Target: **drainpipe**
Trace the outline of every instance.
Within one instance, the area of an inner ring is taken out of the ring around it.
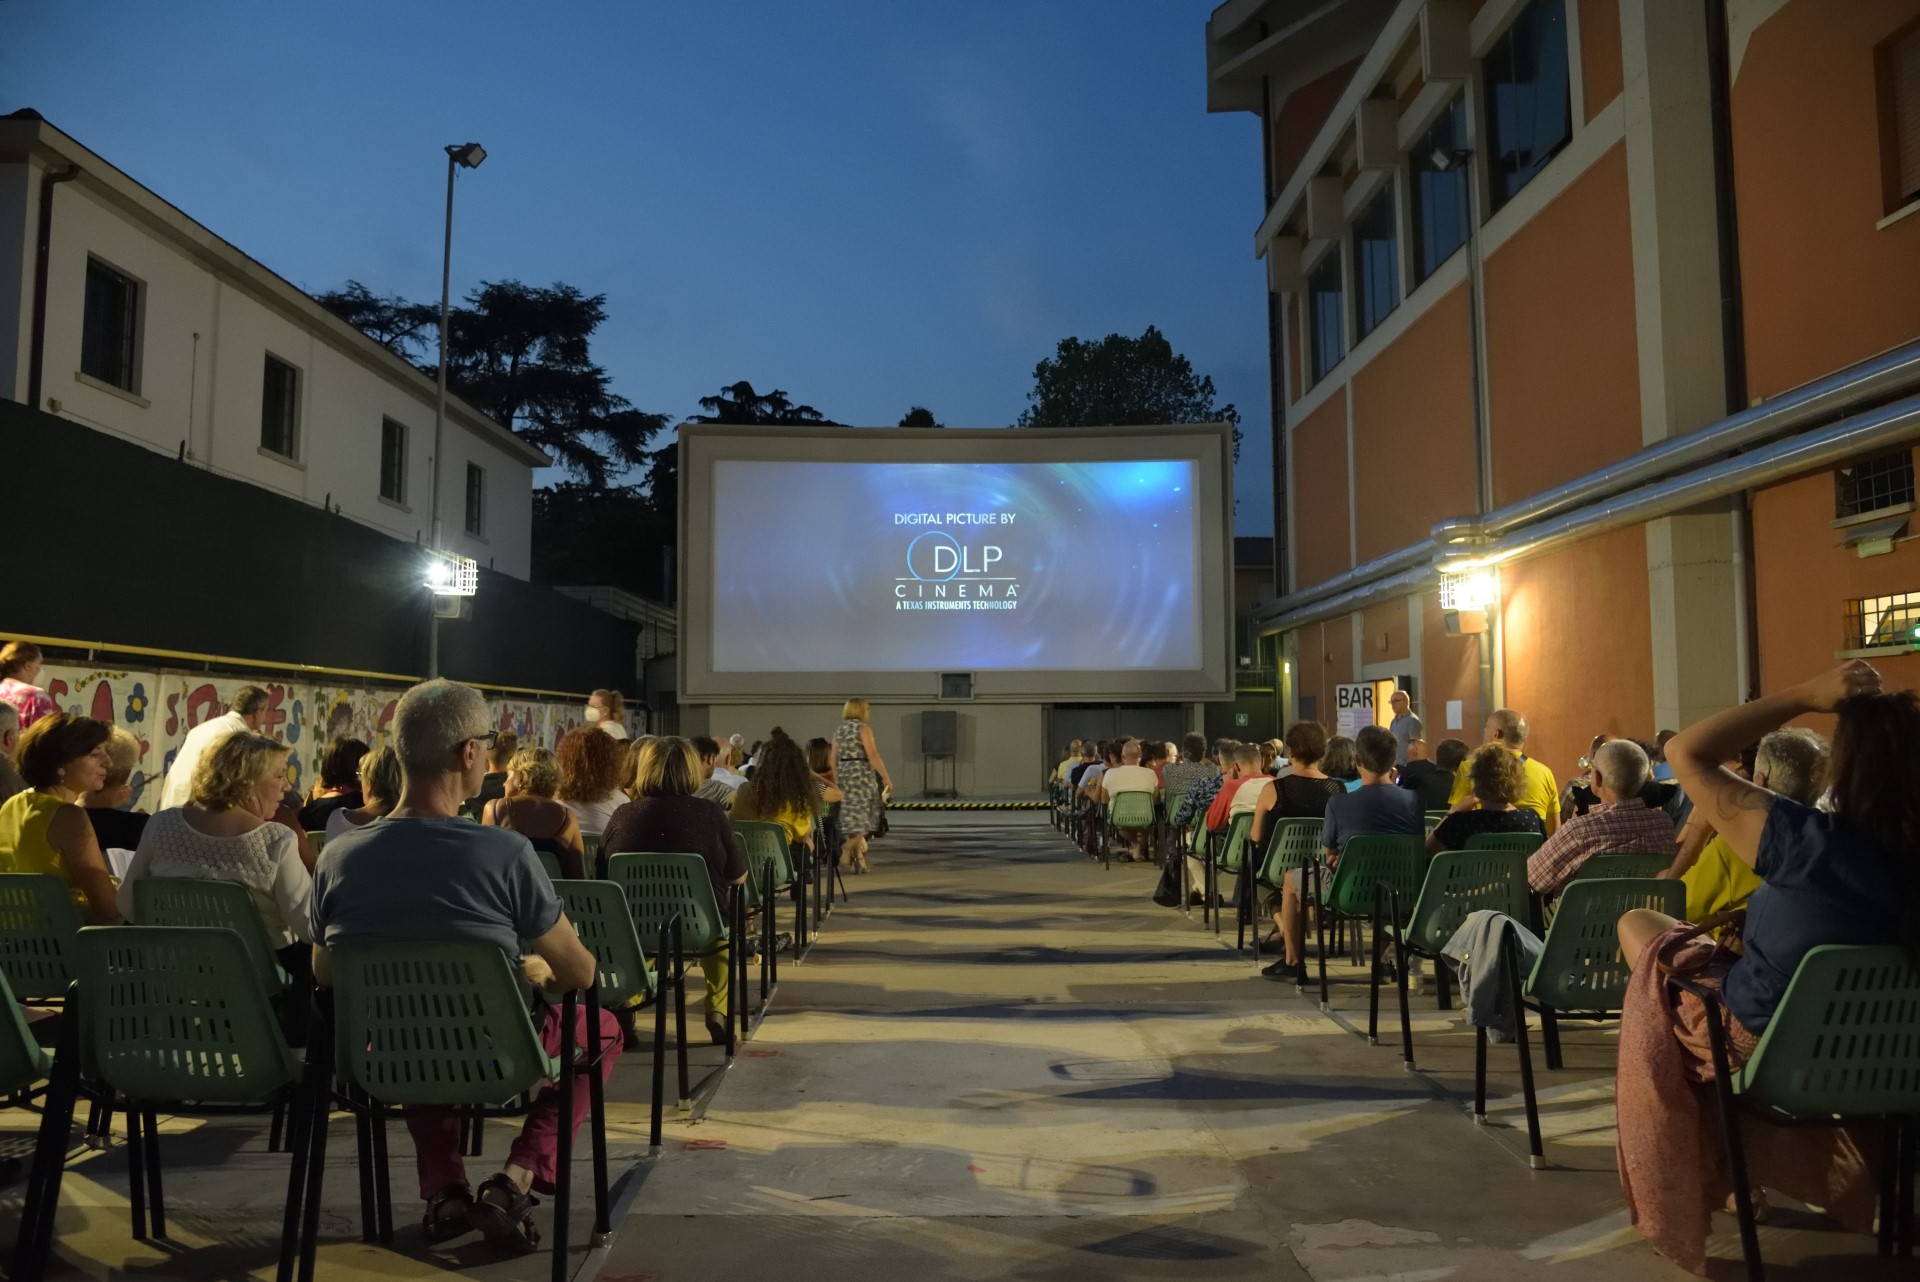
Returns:
[[[43,171],[40,187],[35,262],[35,274],[30,343],[29,376],[27,403],[37,410],[45,409],[42,398],[44,353],[54,186],[74,179],[80,172],[78,165],[71,165],[57,174],[50,169]]]
[[[1726,0],[1706,0],[1707,56],[1721,315],[1722,355],[1727,415],[1737,414],[1747,405],[1748,391],[1731,118],[1731,64],[1730,35]],[[1742,583],[1738,616],[1744,663],[1744,697],[1750,700],[1759,696],[1759,630],[1757,612],[1757,569],[1753,555],[1752,490],[1746,490],[1737,497],[1734,517]]]

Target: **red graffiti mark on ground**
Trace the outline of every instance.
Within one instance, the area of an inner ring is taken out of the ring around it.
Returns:
[[[758,1058],[767,1058],[776,1057],[781,1054],[780,1050],[765,1048],[747,1048],[741,1052],[745,1057]]]
[[[968,1171],[974,1173],[984,1173],[986,1168],[976,1165],[970,1165],[967,1168]]]
[[[723,1139],[695,1139],[684,1142],[682,1151],[697,1150],[718,1150],[727,1148],[727,1141]]]

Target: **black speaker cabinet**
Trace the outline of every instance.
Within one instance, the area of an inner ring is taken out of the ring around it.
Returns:
[[[954,756],[957,752],[957,712],[930,710],[921,713],[921,752],[923,756]]]

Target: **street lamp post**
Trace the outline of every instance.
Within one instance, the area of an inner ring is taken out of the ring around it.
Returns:
[[[445,146],[448,161],[435,408],[430,494],[432,552],[445,552],[443,519],[441,505],[441,484],[448,358],[448,334],[450,307],[450,268],[455,178],[458,167],[478,168],[488,154],[479,143]],[[439,619],[437,598],[429,593],[428,677],[439,676]]]

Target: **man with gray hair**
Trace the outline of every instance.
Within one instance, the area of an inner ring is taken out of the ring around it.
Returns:
[[[248,683],[238,688],[229,701],[225,715],[200,723],[188,732],[167,771],[156,811],[184,806],[190,799],[193,774],[202,758],[229,735],[241,730],[261,733],[270,701],[268,691]]]
[[[1558,785],[1551,770],[1542,762],[1527,753],[1524,746],[1529,734],[1529,723],[1524,715],[1514,709],[1502,708],[1489,713],[1484,726],[1484,741],[1488,744],[1500,744],[1519,758],[1523,773],[1522,793],[1515,803],[1520,808],[1532,810],[1540,816],[1544,831],[1551,837],[1561,822]],[[1471,787],[1469,765],[1471,753],[1458,765],[1448,802],[1453,811],[1477,808]]]
[[[480,939],[495,945],[520,968],[527,985],[558,994],[596,983],[596,959],[580,941],[527,838],[512,830],[469,823],[459,816],[462,804],[478,793],[495,736],[484,698],[467,686],[438,679],[409,689],[396,706],[391,726],[405,784],[392,813],[329,841],[313,873],[314,974],[323,987],[331,981],[327,947],[353,939],[412,940]],[[559,1118],[558,1092],[549,1086],[533,1103],[501,1171],[473,1190],[462,1162],[460,1116],[451,1109],[409,1109],[405,1118],[415,1146],[427,1237],[441,1243],[477,1228],[494,1248],[523,1254],[537,1247],[530,1190],[553,1193]],[[598,1074],[604,1082],[622,1048],[622,1030],[612,1013],[600,1011]],[[563,1007],[555,1002],[535,1011],[542,1044],[550,1055],[561,1051]],[[575,1131],[589,1109],[588,1082],[577,1082],[569,1124]],[[592,1046],[586,1006],[576,1008],[575,1046]]]
[[[1716,834],[1689,864],[1683,853],[1663,876],[1678,876],[1687,887],[1686,919],[1697,924],[1723,911],[1744,906],[1750,895],[1764,883],[1752,866],[1738,855],[1724,838]],[[1812,730],[1783,727],[1761,738],[1754,763],[1753,783],[1811,808],[1823,792],[1830,749],[1826,741]]]
[[[1590,786],[1601,802],[1585,814],[1566,821],[1528,860],[1528,879],[1532,889],[1545,896],[1557,895],[1587,861],[1595,855],[1623,853],[1657,853],[1670,856],[1674,852],[1675,834],[1672,820],[1661,810],[1649,808],[1640,796],[1652,776],[1646,752],[1629,739],[1614,739],[1601,746],[1593,755]]]
[[[0,803],[28,788],[13,762],[20,734],[18,711],[10,704],[0,701]]]

